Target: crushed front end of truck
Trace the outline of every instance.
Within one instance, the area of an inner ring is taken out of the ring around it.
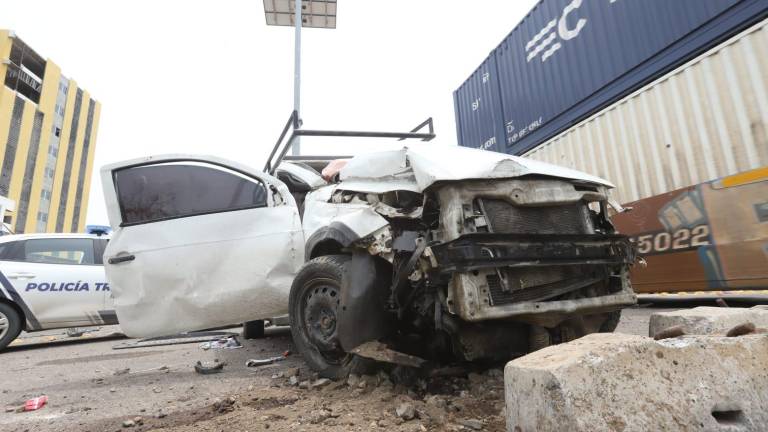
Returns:
[[[301,326],[322,330],[307,339],[326,353],[333,352],[336,360],[351,352],[361,356],[413,365],[413,358],[437,362],[506,360],[552,344],[571,340],[590,333],[614,330],[622,309],[637,302],[627,275],[636,257],[628,237],[616,233],[608,217],[610,184],[598,178],[561,168],[494,153],[454,148],[416,148],[353,160],[342,171],[341,179],[319,202],[308,196],[307,212],[319,212],[318,206],[335,206],[328,223],[339,233],[349,233],[333,252],[344,266],[338,292],[338,310],[325,314],[325,321],[312,324],[313,312],[294,320],[294,339]],[[309,257],[319,256],[312,250],[307,251]]]

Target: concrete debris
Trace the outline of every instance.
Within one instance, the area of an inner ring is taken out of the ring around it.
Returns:
[[[483,426],[483,425],[482,421],[475,419],[465,419],[459,421],[460,424],[465,427],[474,430],[482,430]]]
[[[298,386],[299,384],[299,378],[296,376],[290,376],[289,379],[289,384],[292,386]]]
[[[673,338],[683,336],[685,333],[684,326],[680,325],[670,327],[666,328],[659,331],[653,335],[654,340],[660,340]]]
[[[292,367],[294,368],[289,368],[284,371],[284,376],[287,377],[291,377],[298,376],[300,372],[300,369],[296,367]]]
[[[223,399],[216,399],[212,406],[213,410],[218,413],[222,413],[234,411],[236,399],[233,397],[228,397]]]
[[[768,327],[768,310],[759,307],[747,308],[740,308],[732,307],[726,308],[702,306],[690,309],[666,312],[656,312],[651,315],[649,326],[649,336],[654,336],[663,329],[675,326],[682,326],[685,334],[692,335],[724,335],[729,330],[737,326],[748,322],[762,328]]]
[[[339,417],[339,414],[334,414],[331,409],[326,408],[315,410],[311,411],[307,419],[311,424],[317,424],[322,423],[326,420],[330,418],[335,418]]]
[[[308,380],[304,380],[306,381],[301,381],[298,386],[299,386],[300,389],[309,389],[310,387],[310,381]]]
[[[122,427],[126,428],[130,428],[135,426],[137,424],[132,420],[126,420],[122,422]]]
[[[117,376],[124,375],[129,373],[131,369],[129,368],[125,368],[123,369],[119,369],[115,371],[114,371],[113,375]]]
[[[415,407],[412,403],[408,402],[403,402],[398,405],[395,410],[397,416],[402,419],[407,421],[414,419],[416,415],[416,411]]]
[[[717,336],[687,336],[659,341],[644,337],[613,333],[597,333],[564,344],[549,347],[509,362],[505,369],[506,409],[507,430],[523,432],[541,430],[595,431],[637,430],[716,431],[724,430],[757,431],[768,430],[768,376],[764,369],[768,361],[768,335],[758,334],[732,338]]]
[[[360,378],[357,374],[351,373],[348,377],[346,382],[349,387],[355,387],[359,384],[360,380]]]
[[[316,388],[322,388],[330,384],[331,384],[331,380],[330,380],[326,378],[321,378],[312,382],[311,386],[313,389]]]

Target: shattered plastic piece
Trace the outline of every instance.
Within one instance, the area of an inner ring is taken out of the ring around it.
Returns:
[[[242,348],[242,344],[237,340],[235,336],[231,336],[224,338],[213,341],[201,343],[199,347],[204,350],[212,349],[216,350],[223,349],[233,349]]]
[[[47,395],[43,395],[38,397],[30,399],[26,401],[24,407],[24,411],[32,411],[37,410],[43,407],[47,403],[48,399]]]
[[[209,374],[220,373],[223,369],[227,362],[222,362],[220,363],[216,362],[213,366],[204,365],[198,360],[194,368],[197,373],[202,374]]]
[[[284,360],[289,354],[290,356],[290,351],[285,351],[281,356],[277,356],[264,359],[250,359],[245,362],[246,367],[255,367],[272,364]]]

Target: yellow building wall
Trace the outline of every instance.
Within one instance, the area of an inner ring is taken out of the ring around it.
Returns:
[[[10,127],[10,122],[16,94],[3,85],[0,85],[0,166],[2,166]]]
[[[65,113],[62,128],[53,185],[52,190],[52,195],[46,231],[49,232],[55,232],[56,224],[58,216],[58,211],[61,195],[66,158],[68,153],[71,124],[74,112],[74,108],[77,89],[77,84],[74,80],[70,80],[67,93]]]
[[[84,138],[88,115],[88,110],[91,102],[89,93],[84,91],[82,95],[82,101],[77,131],[74,157],[72,162],[71,171],[67,197],[67,205],[65,211],[65,220],[63,228],[63,232],[70,232],[71,228],[75,204],[78,179],[80,174],[80,162],[82,157],[82,153],[84,145]]]
[[[0,30],[0,77],[5,77],[7,69],[7,65],[3,64],[2,60],[8,59],[9,57],[12,44],[12,40],[9,36],[9,32],[6,30]]]
[[[59,67],[49,60],[46,62],[45,76],[40,101],[38,108],[44,115],[41,133],[39,148],[36,161],[29,207],[25,224],[25,233],[35,232],[37,228],[37,215],[39,211],[41,199],[41,194],[53,127],[54,122],[56,101],[58,93],[58,87],[61,76],[61,71]]]
[[[71,232],[75,221],[77,232],[84,230],[87,213],[101,105],[90,99],[90,94],[83,90],[77,130],[71,130],[78,87],[74,79],[69,81],[59,147],[51,190],[51,197],[46,226],[46,232],[55,232],[58,221],[58,212],[64,188],[68,191],[62,231]],[[52,132],[56,116],[55,108],[62,74],[58,66],[48,59],[39,104],[25,101],[17,149],[14,159],[8,197],[18,203],[24,182],[27,160],[36,111],[43,113],[39,145],[35,161],[26,219],[23,224],[25,232],[37,232],[37,218],[41,208],[41,192],[45,183],[45,170],[49,155]],[[3,85],[7,67],[2,61],[9,58],[13,40],[11,31],[0,29],[0,166],[2,165],[7,143],[13,109],[17,94]],[[95,104],[88,153],[83,155],[86,128],[88,121],[88,110],[91,103]],[[63,184],[71,134],[76,137],[70,170],[70,179],[67,185]],[[83,187],[78,220],[73,221],[78,182],[82,175]],[[79,171],[82,157],[86,157],[84,172]],[[11,223],[17,224],[14,214]]]
[[[86,171],[86,176],[84,181],[83,190],[79,221],[78,222],[78,232],[84,232],[88,207],[91,183],[93,171],[93,166],[97,135],[101,109],[101,104],[92,100],[95,105],[94,113],[92,122],[92,126]]]
[[[9,190],[9,198],[15,201],[18,209],[26,164],[36,109],[36,104],[25,100],[23,111],[19,139],[15,156],[12,175]],[[16,214],[14,214],[12,220],[12,224],[16,225]]]
[[[7,70],[7,66],[2,61],[9,58],[12,42],[8,30],[0,30],[0,78],[3,78],[0,82],[0,166],[2,166],[8,135],[13,104],[16,94],[4,86],[4,80]]]

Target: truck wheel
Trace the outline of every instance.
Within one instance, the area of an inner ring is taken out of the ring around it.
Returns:
[[[22,329],[22,324],[20,315],[10,306],[4,303],[0,303],[0,350],[4,349],[9,344],[19,335]]]
[[[255,320],[243,323],[242,332],[242,337],[245,339],[259,339],[264,337],[265,333],[264,324],[264,320]]]
[[[608,313],[605,321],[601,324],[599,332],[602,333],[610,333],[614,332],[618,325],[620,321],[621,317],[621,310],[619,310]]]
[[[322,378],[341,379],[349,374],[360,360],[355,356],[344,351],[341,347],[336,330],[337,314],[341,297],[341,284],[344,264],[351,259],[348,255],[329,255],[316,258],[304,264],[298,273],[292,284],[289,301],[289,312],[291,331],[295,347],[312,369],[316,371]]]

